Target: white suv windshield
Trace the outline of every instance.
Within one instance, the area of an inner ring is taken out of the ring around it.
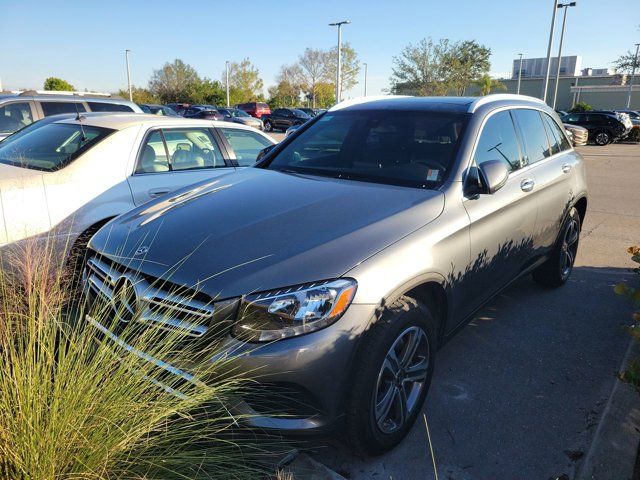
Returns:
[[[466,114],[419,111],[382,111],[329,112],[280,151],[264,168],[293,171],[303,173],[355,180],[428,188],[443,181],[451,169],[467,118]]]
[[[47,171],[53,171],[62,168],[81,154],[110,134],[114,130],[91,126],[81,126],[77,124],[67,124],[51,123],[37,128],[22,131],[17,133],[16,138],[8,137],[5,142],[0,143],[0,163],[26,168]]]

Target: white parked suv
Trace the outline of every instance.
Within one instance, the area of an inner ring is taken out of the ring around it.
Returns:
[[[239,167],[253,164],[261,150],[276,143],[270,137],[252,128],[230,123],[141,114],[84,113],[79,117],[73,114],[46,118],[19,131],[0,142],[0,250],[6,251],[8,247],[21,245],[22,241],[31,238],[48,242],[62,254],[73,246],[81,248],[91,235],[109,220],[154,198],[195,182],[211,178]]]

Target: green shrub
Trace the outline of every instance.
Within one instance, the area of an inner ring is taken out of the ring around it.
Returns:
[[[183,335],[135,322],[126,324],[119,336],[132,347],[177,366],[188,365],[195,381],[186,382],[178,376],[168,374],[105,336],[99,337],[97,328],[84,318],[88,311],[96,322],[109,327],[117,322],[102,309],[70,301],[59,269],[54,267],[49,255],[35,249],[3,261],[19,274],[0,273],[0,478],[13,480],[164,479],[180,478],[235,479],[258,479],[264,472],[258,447],[249,435],[244,439],[235,427],[239,418],[229,413],[229,404],[243,389],[252,387],[249,380],[219,375],[233,370],[233,360],[210,361],[213,354],[221,352],[221,346],[211,341],[207,345],[184,341]]]
[[[569,112],[574,113],[586,112],[594,110],[592,106],[584,102],[577,102],[569,111]]]
[[[637,284],[632,286],[627,283],[620,283],[615,286],[615,291],[618,295],[622,295],[629,298],[636,310],[632,315],[634,323],[629,328],[629,332],[636,341],[640,342],[640,288]],[[619,374],[620,379],[631,384],[640,392],[640,359],[631,360],[629,367],[623,372]],[[640,247],[634,245],[627,250],[634,262],[640,264]],[[637,281],[640,276],[640,266],[632,269],[639,277],[635,277]]]

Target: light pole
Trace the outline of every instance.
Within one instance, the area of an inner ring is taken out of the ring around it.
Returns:
[[[520,94],[521,80],[522,64],[522,60],[523,54],[521,53],[519,53],[519,66],[518,75],[517,90],[517,94]]]
[[[632,92],[632,88],[635,76],[636,68],[638,64],[638,56],[640,47],[640,43],[635,44],[636,48],[630,81],[629,82],[627,101],[626,108],[630,109],[631,100]]]
[[[557,4],[558,0],[553,0],[553,12],[550,30],[549,40],[546,61],[544,81],[543,82],[542,100],[546,103],[546,99],[549,81],[551,52],[553,41],[554,33]]]
[[[352,23],[349,21],[341,21],[339,22],[330,23],[329,26],[337,26],[338,32],[337,58],[337,63],[336,86],[336,103],[340,103],[341,89],[341,31],[342,25]]]
[[[129,56],[130,50],[126,48],[125,53],[126,60],[127,74],[128,84],[129,96],[129,100],[133,102],[132,92],[132,88],[130,72]]]
[[[364,95],[366,98],[367,94],[367,77],[368,63],[364,63],[364,69],[365,67],[364,76]]]
[[[226,78],[225,82],[226,88],[226,105],[228,109],[230,106],[230,97],[229,76],[229,61],[225,61],[225,74]]]
[[[565,29],[568,7],[576,7],[576,1],[568,3],[560,4],[557,5],[557,9],[564,8],[563,19],[561,34],[559,45],[557,66],[554,93],[553,97],[552,108],[555,109],[556,105],[557,96],[559,85],[559,81],[563,40]]]

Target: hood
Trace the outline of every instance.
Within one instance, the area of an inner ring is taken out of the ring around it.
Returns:
[[[443,211],[444,197],[441,192],[287,173],[256,168],[247,168],[181,190],[174,195],[150,202],[110,222],[91,239],[91,247],[110,258],[155,277],[161,277],[179,285],[198,288],[214,297],[226,298],[263,290],[339,277],[364,260],[436,218]]]

